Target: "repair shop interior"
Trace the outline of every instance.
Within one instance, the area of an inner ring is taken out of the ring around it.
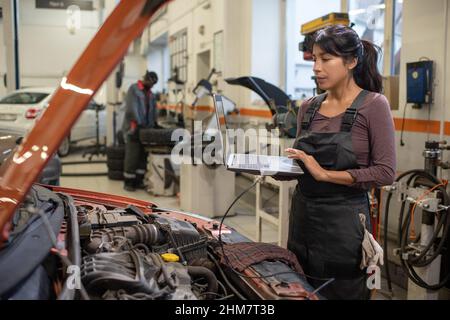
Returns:
[[[446,300],[450,298],[450,0],[23,0],[0,0],[0,300]]]

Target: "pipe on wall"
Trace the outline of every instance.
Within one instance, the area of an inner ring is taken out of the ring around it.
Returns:
[[[444,39],[445,43],[443,55],[443,71],[444,77],[443,75],[442,106],[442,116],[440,122],[440,141],[444,140],[446,113],[447,89],[447,57],[449,48],[448,29],[448,16],[449,18],[448,9],[448,1],[444,0]]]

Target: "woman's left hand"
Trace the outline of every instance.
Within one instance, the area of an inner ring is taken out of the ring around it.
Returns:
[[[327,170],[326,170],[320,166],[320,164],[316,161],[314,157],[307,154],[303,151],[297,149],[289,148],[284,151],[288,153],[289,153],[288,158],[295,159],[302,161],[309,172],[317,181],[326,181],[328,176],[327,174]]]

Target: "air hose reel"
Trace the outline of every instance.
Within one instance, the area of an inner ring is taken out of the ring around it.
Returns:
[[[450,272],[445,275],[434,274],[434,280],[424,279],[423,274],[432,274],[432,264],[440,263],[440,257],[449,247],[450,211],[450,198],[446,189],[448,183],[437,178],[437,168],[447,169],[450,165],[442,160],[442,150],[449,150],[445,142],[427,141],[423,154],[425,161],[423,170],[413,170],[405,172],[399,175],[394,184],[383,188],[388,194],[385,210],[384,239],[386,253],[387,251],[387,233],[389,208],[392,197],[396,196],[401,205],[398,223],[398,248],[394,249],[394,254],[398,254],[403,269],[411,281],[418,286],[430,290],[437,290],[447,285],[450,279]],[[422,217],[420,233],[416,238],[414,231],[414,214],[417,208],[422,209]],[[386,270],[389,288],[391,288],[388,264]],[[404,207],[409,208],[406,212]]]

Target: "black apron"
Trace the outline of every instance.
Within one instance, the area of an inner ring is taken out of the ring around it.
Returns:
[[[369,299],[370,292],[366,284],[366,271],[359,268],[362,257],[362,244],[364,229],[359,218],[359,213],[366,214],[367,227],[370,231],[369,220],[369,204],[367,191],[347,186],[316,181],[300,160],[300,165],[305,172],[300,178],[294,193],[290,215],[290,223],[288,243],[288,249],[295,253],[304,269],[306,274],[319,279],[307,278],[312,286],[316,288],[325,283],[325,278],[336,278],[333,282],[321,289],[319,293],[327,299]],[[357,115],[357,111],[368,92],[363,90],[344,114],[341,126],[341,131],[336,133],[318,133],[310,131],[311,122],[326,97],[326,93],[316,97],[307,111],[301,124],[302,130],[293,147],[314,157],[321,166],[327,170],[340,171],[359,168],[353,149],[351,135],[351,130]]]

